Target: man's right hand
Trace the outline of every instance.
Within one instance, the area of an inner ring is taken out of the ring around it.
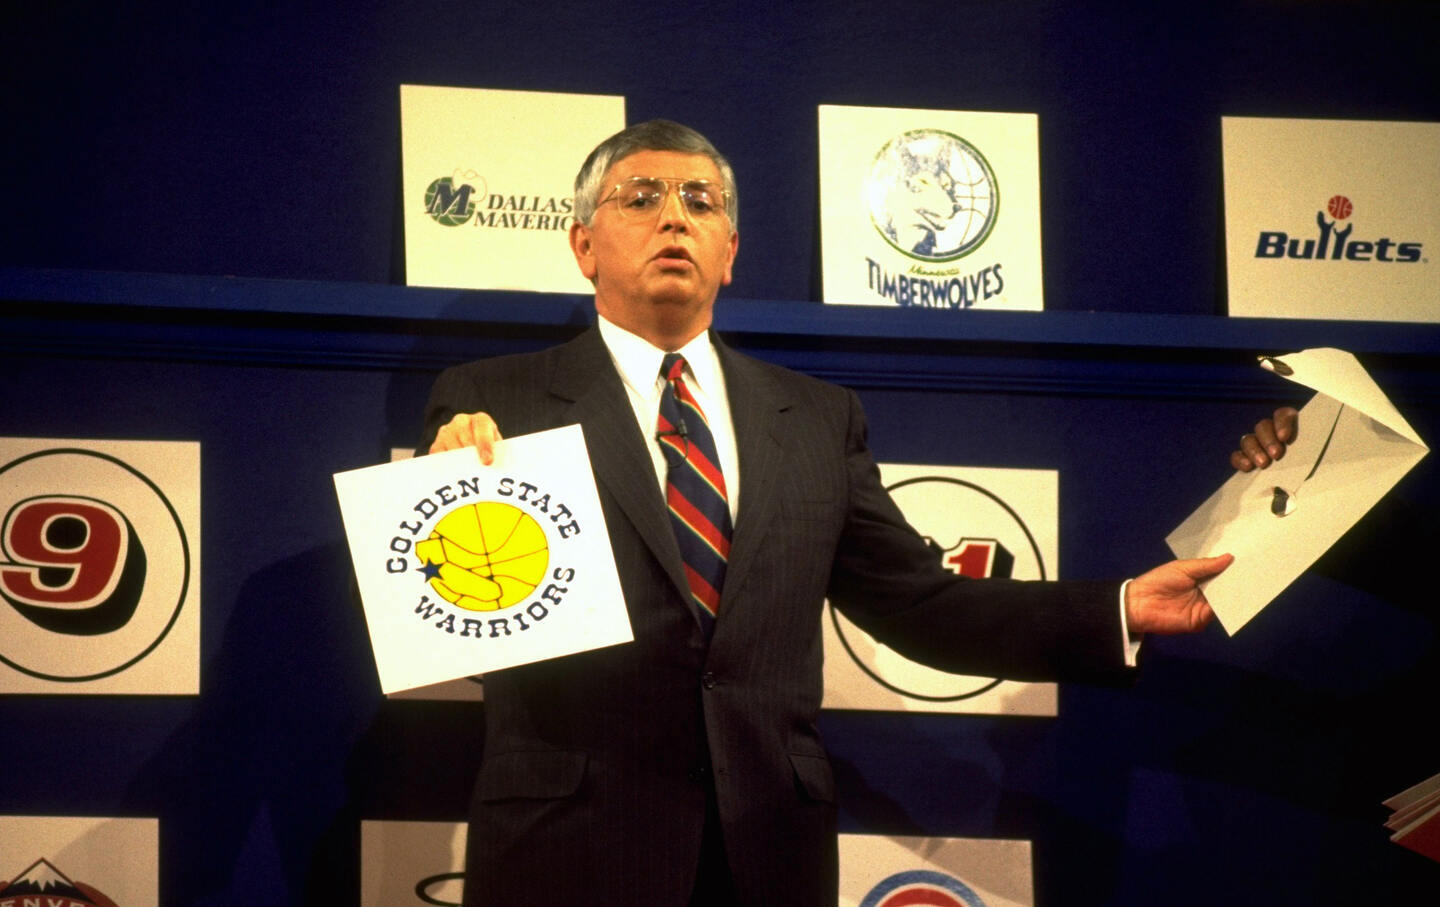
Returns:
[[[468,414],[457,414],[437,432],[436,438],[429,449],[429,453],[438,453],[465,447],[475,447],[482,463],[491,466],[494,460],[493,444],[503,438],[491,415],[481,412]]]
[[[1298,411],[1292,407],[1281,407],[1274,412],[1273,416],[1257,423],[1253,432],[1242,435],[1239,448],[1230,455],[1231,465],[1240,472],[1249,472],[1257,468],[1263,469],[1283,457],[1289,444],[1298,436]]]

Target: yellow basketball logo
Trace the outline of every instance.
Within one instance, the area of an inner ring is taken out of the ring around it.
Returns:
[[[483,502],[457,508],[439,520],[428,538],[415,546],[415,553],[423,563],[439,568],[428,584],[446,601],[471,611],[492,611],[518,604],[533,591],[545,575],[548,564],[548,543],[542,528],[530,515],[511,505],[498,502]]]

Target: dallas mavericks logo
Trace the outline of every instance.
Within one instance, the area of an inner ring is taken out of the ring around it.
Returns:
[[[959,880],[944,873],[928,870],[910,870],[897,873],[888,877],[871,889],[860,903],[860,907],[949,907],[985,907],[984,901],[968,886]]]
[[[469,221],[476,212],[476,198],[483,198],[486,192],[485,181],[473,170],[456,170],[452,175],[441,177],[431,182],[426,190],[424,200],[426,213],[438,223],[444,226],[459,226]]]
[[[873,225],[892,247],[909,257],[926,262],[947,262],[963,257],[982,245],[994,227],[999,207],[999,189],[994,172],[980,151],[959,136],[932,128],[908,131],[887,142],[876,155],[864,188]]]

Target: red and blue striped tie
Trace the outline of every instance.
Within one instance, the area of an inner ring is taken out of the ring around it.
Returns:
[[[665,355],[660,371],[666,382],[660,403],[657,436],[667,463],[666,500],[684,564],[690,592],[707,637],[712,631],[728,560],[731,528],[725,481],[719,463],[715,442],[705,417],[682,377],[686,362],[677,352]]]

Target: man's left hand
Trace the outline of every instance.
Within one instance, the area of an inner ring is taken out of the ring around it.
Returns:
[[[1207,625],[1215,616],[1200,587],[1200,583],[1223,572],[1233,560],[1233,555],[1225,554],[1217,557],[1175,560],[1148,571],[1130,582],[1126,589],[1125,606],[1129,632],[1133,635],[1150,633],[1169,634],[1195,632]]]

